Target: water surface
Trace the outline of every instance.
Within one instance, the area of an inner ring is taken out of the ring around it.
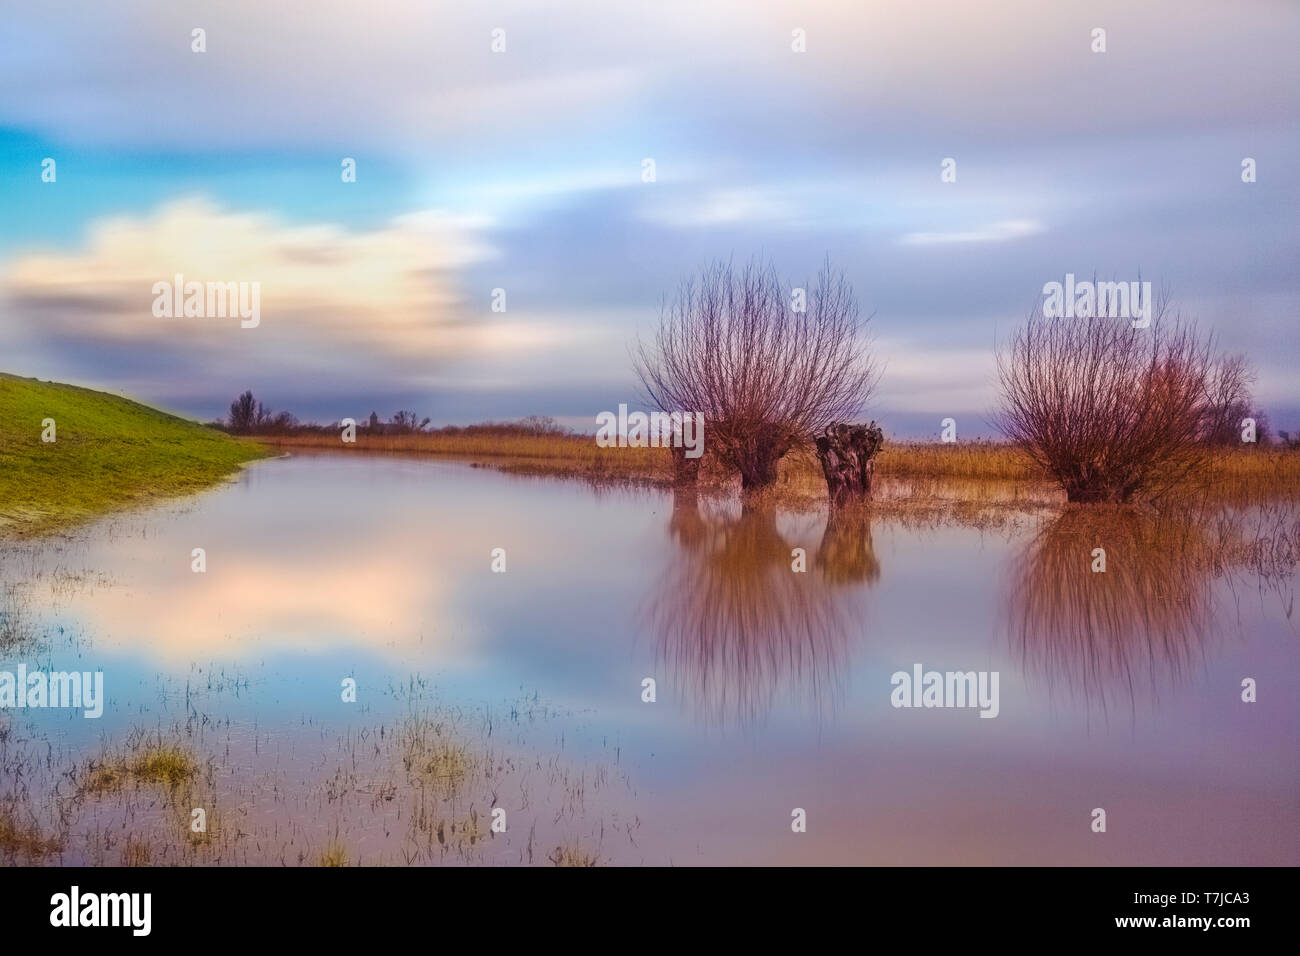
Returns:
[[[4,548],[9,631],[26,635],[0,665],[104,671],[110,701],[99,721],[55,709],[0,714],[3,796],[68,837],[55,862],[109,862],[133,838],[152,844],[154,862],[309,862],[332,840],[362,863],[544,862],[557,845],[580,845],[605,863],[1110,864],[1296,864],[1298,659],[1289,582],[1266,584],[1244,572],[1218,576],[1190,570],[1135,529],[1115,528],[1106,574],[1089,572],[1091,538],[1067,516],[1000,532],[949,524],[916,528],[895,520],[782,514],[652,490],[595,491],[578,483],[514,477],[453,462],[357,455],[307,455],[256,463],[230,484],[181,503],[107,519],[73,536]],[[195,800],[218,807],[224,833],[216,848],[171,850],[189,810],[151,792],[79,797],[69,772],[135,735],[183,739],[210,762]],[[455,729],[492,765],[491,778],[452,795],[413,780],[394,757],[415,713]],[[895,709],[890,703],[892,673],[925,669],[999,672],[999,716],[982,720],[974,709]],[[508,830],[458,846],[436,824],[484,820],[495,805],[507,809]],[[1241,681],[1258,680],[1259,702],[1241,702]],[[1093,807],[1108,813],[1107,833],[1090,832]],[[791,809],[807,811],[807,833],[791,832]],[[356,679],[357,703],[341,700],[340,682]],[[206,573],[191,571],[192,549],[206,550]],[[807,572],[791,571],[794,548],[807,552]],[[657,701],[642,702],[643,679],[656,681]],[[491,570],[495,548],[505,549],[506,573]]]

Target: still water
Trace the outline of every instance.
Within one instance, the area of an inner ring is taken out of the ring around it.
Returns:
[[[63,709],[0,712],[0,805],[61,839],[48,863],[314,863],[328,844],[344,847],[350,863],[551,863],[571,852],[607,864],[1295,864],[1300,861],[1297,738],[1300,680],[1291,581],[1195,572],[1132,529],[1115,528],[1105,574],[1090,572],[1092,539],[1067,516],[991,531],[968,526],[774,513],[652,490],[596,491],[579,483],[515,477],[450,461],[308,454],[258,463],[227,485],[186,501],[107,519],[77,534],[0,548],[8,638],[0,669],[103,671],[108,703],[97,721]],[[181,789],[134,784],[108,793],[85,792],[86,768],[143,739],[177,741],[198,756],[203,770]],[[986,720],[976,708],[895,708],[891,675],[923,670],[998,673],[998,715]],[[194,841],[188,825],[193,806],[211,815],[214,837]],[[1258,702],[1242,703],[1242,679],[1257,680]],[[506,832],[489,831],[493,808],[505,809]],[[1106,809],[1106,833],[1092,832],[1093,808]],[[793,809],[806,811],[806,832],[791,831]],[[206,572],[192,571],[194,548],[205,549]],[[344,679],[356,680],[356,702],[342,700]],[[504,549],[505,573],[492,571],[496,548]],[[808,571],[791,570],[802,547]]]

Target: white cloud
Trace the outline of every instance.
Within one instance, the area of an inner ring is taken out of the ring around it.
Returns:
[[[711,191],[689,200],[652,200],[642,208],[640,215],[646,221],[677,228],[697,228],[745,223],[774,222],[790,219],[796,212],[788,203],[759,190],[735,188]]]
[[[231,0],[203,10],[208,52],[190,53],[193,10],[160,0],[94,5],[48,0],[43,4],[11,5],[0,44],[0,117],[70,141],[195,148],[362,142],[374,147],[486,145],[493,153],[525,127],[544,125],[559,139],[582,145],[609,141],[608,121],[654,113],[659,131],[694,114],[724,141],[747,126],[798,142],[819,120],[830,131],[860,116],[875,133],[892,116],[934,132],[1056,130],[1064,107],[1085,102],[1098,128],[1203,127],[1206,117],[1235,123],[1262,110],[1259,76],[1295,77],[1289,63],[1297,22],[1293,3],[1260,4],[1250,17],[1214,0],[1092,0],[1087,4],[1011,0],[995,5],[946,0],[887,5],[815,0],[799,5],[798,25],[808,32],[809,53],[790,53],[791,5],[770,0],[720,0],[706,6],[687,0],[594,9],[588,0],[431,5],[423,0],[392,0],[373,10],[346,0],[317,0],[307,18],[293,5]],[[1267,108],[1281,122],[1294,113],[1296,84],[1279,81],[1270,87]],[[1115,44],[1103,59],[1089,52],[1088,31],[1094,20],[1131,42]],[[490,30],[506,29],[508,52],[490,52]],[[75,70],[46,70],[52,56],[77,65]]]
[[[141,350],[179,348],[202,350],[204,362],[253,361],[257,355],[307,362],[319,368],[373,358],[405,363],[442,358],[474,350],[480,336],[457,282],[459,270],[490,257],[494,250],[479,236],[482,223],[429,210],[403,215],[374,230],[349,230],[333,224],[291,224],[261,212],[231,211],[201,197],[173,201],[142,217],[117,217],[94,222],[80,251],[23,254],[0,269],[0,294],[14,302],[14,332],[25,338],[41,338],[50,342],[130,347]],[[188,281],[259,283],[262,321],[256,329],[241,329],[238,321],[216,318],[157,318],[152,312],[154,282],[170,281],[178,273]]]
[[[894,339],[882,338],[876,344],[877,353],[885,359],[886,365],[876,401],[881,406],[942,415],[991,407],[996,398],[994,383],[996,376],[995,356],[990,350],[973,347],[945,347],[911,339]]]
[[[915,232],[904,235],[899,241],[906,245],[925,245],[963,243],[1000,242],[1023,238],[1043,232],[1045,227],[1035,220],[1023,219],[996,222],[979,229],[963,231],[931,232]]]

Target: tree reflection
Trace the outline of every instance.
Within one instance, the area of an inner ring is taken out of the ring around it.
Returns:
[[[1021,655],[1027,675],[1043,676],[1053,693],[1062,689],[1106,710],[1118,702],[1133,708],[1140,696],[1157,697],[1162,685],[1173,686],[1186,677],[1194,661],[1204,653],[1209,628],[1214,547],[1197,526],[1176,516],[1150,517],[1129,509],[1071,508],[1052,521],[1031,542],[1014,568],[1005,611],[1012,648]],[[1104,549],[1105,572],[1092,570],[1099,556],[1095,549]]]
[[[879,576],[866,511],[830,518],[815,558],[804,574],[793,570],[795,543],[782,534],[775,509],[751,502],[736,511],[714,510],[706,514],[693,491],[676,491],[669,531],[677,547],[644,612],[648,629],[656,637],[658,661],[670,687],[709,722],[751,724],[760,722],[782,696],[811,705],[819,714],[834,706],[852,635],[863,626],[850,612],[851,583],[869,583]]]

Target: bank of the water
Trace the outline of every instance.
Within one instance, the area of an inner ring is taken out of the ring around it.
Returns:
[[[445,430],[407,434],[356,434],[356,442],[345,445],[337,432],[304,430],[293,434],[261,435],[257,439],[284,451],[319,449],[356,453],[420,454],[461,460],[519,475],[581,479],[604,485],[672,487],[673,472],[669,450],[655,447],[599,447],[592,435],[475,431],[453,432]],[[877,460],[876,476],[914,482],[915,496],[925,497],[926,482],[942,482],[972,506],[1011,487],[1060,489],[1015,447],[1003,442],[975,441],[963,442],[887,441]],[[1295,494],[1300,484],[1300,448],[1249,445],[1216,450],[1207,464],[1183,490],[1198,500],[1244,506]],[[825,504],[825,480],[815,454],[805,448],[787,455],[781,462],[776,484],[769,490],[774,502],[786,507]],[[737,489],[739,477],[708,454],[708,439],[700,475],[701,487]],[[1050,496],[1064,504],[1064,495]]]
[[[121,397],[84,388],[0,373],[0,536],[25,536],[59,530],[117,509],[201,490],[225,478],[246,462],[268,455],[262,446],[232,438],[216,430]]]

